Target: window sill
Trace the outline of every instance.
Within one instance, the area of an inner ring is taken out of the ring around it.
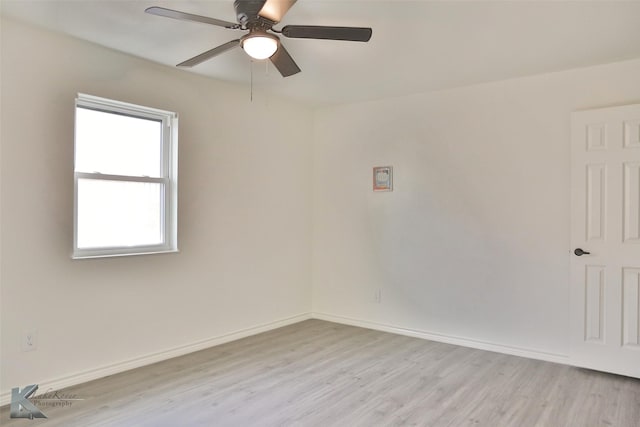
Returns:
[[[177,249],[172,249],[168,250],[160,250],[156,251],[123,253],[119,253],[105,254],[106,253],[98,254],[73,254],[70,259],[77,260],[88,259],[105,258],[122,257],[147,255],[166,254],[178,253],[181,252]]]

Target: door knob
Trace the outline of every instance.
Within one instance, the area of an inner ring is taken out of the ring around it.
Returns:
[[[591,253],[583,250],[584,249],[578,248],[574,250],[574,254],[577,256],[588,255]]]

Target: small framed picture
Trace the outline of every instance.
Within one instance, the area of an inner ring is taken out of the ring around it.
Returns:
[[[373,191],[392,191],[393,189],[392,166],[385,166],[381,167],[373,167]]]

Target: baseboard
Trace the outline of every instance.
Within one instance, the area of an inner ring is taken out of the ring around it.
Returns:
[[[64,388],[101,378],[187,354],[236,340],[306,320],[311,318],[310,312],[298,315],[217,336],[193,343],[150,354],[124,361],[81,372],[55,379],[38,383],[40,391],[53,390],[60,390]],[[11,399],[11,390],[5,390],[0,395],[0,406],[9,404]],[[27,384],[20,384],[15,386],[24,386]]]
[[[561,354],[557,354],[536,350],[505,345],[477,340],[446,335],[437,333],[400,327],[332,314],[313,312],[310,317],[316,319],[381,331],[439,342],[457,345],[472,348],[506,354],[539,360],[562,364],[569,364],[569,359],[567,355]]]

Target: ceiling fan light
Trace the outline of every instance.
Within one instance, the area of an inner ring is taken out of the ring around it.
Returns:
[[[272,56],[276,51],[278,47],[278,40],[276,37],[266,33],[259,34],[251,34],[242,39],[242,47],[248,55],[255,59],[260,60],[266,59]]]

